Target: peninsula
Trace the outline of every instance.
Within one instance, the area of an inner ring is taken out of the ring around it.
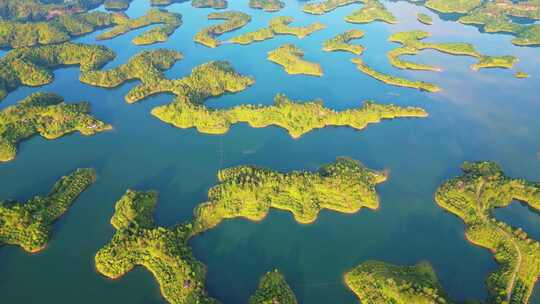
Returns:
[[[463,174],[444,183],[437,189],[435,200],[440,207],[452,213],[463,220],[466,226],[465,237],[472,243],[490,250],[501,267],[488,277],[487,284],[490,295],[489,303],[527,303],[532,293],[536,282],[540,274],[540,242],[532,239],[521,229],[512,227],[505,223],[499,221],[492,215],[493,209],[507,207],[514,199],[526,204],[532,209],[540,211],[540,185],[523,179],[507,177],[496,163],[490,162],[465,162],[462,167]]]
[[[398,23],[393,14],[389,11],[386,8],[379,0],[361,0],[364,2],[364,6],[360,9],[345,17],[345,20],[350,23],[357,23],[361,24],[368,23],[376,21],[381,21],[392,24]]]
[[[248,304],[270,304],[274,303],[285,304],[296,304],[298,303],[295,295],[282,274],[277,269],[266,273],[261,279],[258,287],[256,291],[249,299]]]
[[[54,186],[48,195],[43,197],[37,196],[23,203],[8,201],[0,201],[0,245],[14,245],[22,247],[26,251],[32,253],[38,252],[44,249],[49,241],[53,230],[52,224],[66,213],[78,196],[90,186],[95,181],[96,175],[94,169],[78,169],[70,175],[62,177]]]
[[[221,24],[215,25],[210,26],[198,32],[194,37],[194,41],[201,44],[211,48],[214,48],[220,45],[222,43],[215,37],[224,33],[236,30],[243,27],[251,21],[251,17],[243,12],[235,11],[229,11],[225,12],[212,13],[208,15],[208,19],[213,20],[225,20],[225,22]]]
[[[303,11],[310,14],[318,15],[322,15],[332,11],[340,7],[345,6],[356,3],[363,3],[365,0],[326,0],[326,1],[304,4]]]
[[[329,40],[325,41],[323,46],[323,50],[329,52],[340,51],[344,51],[352,53],[356,55],[362,54],[364,50],[364,47],[360,45],[355,45],[350,43],[351,40],[359,39],[364,36],[364,31],[353,29],[338,35]]]
[[[316,76],[322,76],[323,72],[321,66],[318,64],[303,60],[304,52],[292,44],[285,44],[274,50],[268,53],[268,60],[278,64],[284,67],[285,71],[289,74],[295,75],[300,74]]]

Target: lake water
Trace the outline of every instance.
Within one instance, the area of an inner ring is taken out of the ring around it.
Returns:
[[[38,90],[60,93],[69,102],[88,100],[96,116],[114,126],[115,130],[90,137],[74,135],[51,141],[36,137],[21,144],[16,160],[0,165],[0,197],[20,200],[47,193],[57,179],[79,167],[95,167],[99,178],[77,201],[65,217],[56,223],[52,240],[45,251],[31,256],[16,247],[0,247],[0,291],[4,303],[133,303],[146,304],[163,303],[158,287],[150,273],[140,267],[116,282],[106,279],[95,271],[93,259],[96,251],[109,241],[114,231],[109,223],[115,203],[128,188],[159,191],[160,197],[156,218],[159,225],[169,225],[191,218],[193,208],[206,199],[208,189],[216,183],[216,173],[220,168],[244,164],[253,164],[285,171],[300,169],[314,170],[340,156],[349,156],[361,161],[369,168],[390,171],[390,180],[378,187],[382,207],[376,211],[363,210],[353,216],[324,211],[313,225],[299,225],[289,213],[273,211],[263,222],[256,223],[241,219],[228,221],[191,242],[195,256],[208,267],[207,288],[210,295],[225,303],[245,303],[264,273],[274,267],[282,270],[302,303],[356,303],[356,299],[343,283],[343,273],[366,260],[375,259],[400,264],[411,264],[426,260],[432,263],[445,289],[457,300],[486,297],[485,277],[498,267],[489,251],[469,244],[464,238],[464,225],[459,219],[437,207],[433,199],[434,190],[445,180],[460,174],[459,167],[464,160],[494,160],[501,164],[508,175],[540,181],[540,101],[538,95],[540,71],[540,49],[511,46],[512,36],[481,34],[476,28],[442,20],[422,7],[400,2],[385,3],[400,22],[396,25],[374,23],[363,25],[346,24],[342,18],[359,6],[348,6],[323,16],[311,16],[301,12],[302,2],[288,1],[285,9],[275,14],[250,9],[246,0],[230,2],[230,8],[247,12],[253,17],[252,22],[240,30],[223,35],[224,39],[265,26],[274,15],[294,15],[299,25],[319,21],[328,25],[327,29],[301,40],[286,35],[248,46],[225,44],[213,50],[192,42],[192,38],[197,31],[212,23],[205,18],[211,9],[192,9],[189,3],[173,4],[168,10],[183,13],[184,23],[165,44],[141,47],[132,46],[131,39],[144,30],[135,31],[109,41],[94,41],[99,32],[77,39],[81,42],[103,44],[115,50],[118,57],[106,67],[118,66],[142,50],[164,47],[181,51],[186,57],[165,74],[170,78],[188,76],[193,67],[211,60],[228,60],[241,73],[254,76],[257,83],[243,92],[214,99],[207,103],[214,107],[228,107],[241,103],[270,104],[278,92],[300,100],[322,98],[328,107],[341,110],[358,106],[365,100],[424,107],[430,114],[429,118],[387,121],[358,132],[348,128],[328,128],[314,131],[296,140],[279,128],[254,129],[243,124],[234,126],[225,136],[213,136],[174,128],[149,115],[152,107],[170,102],[171,95],[158,95],[132,106],[124,102],[124,96],[137,82],[132,82],[115,89],[95,88],[78,82],[79,68],[57,69],[53,84],[38,88],[23,87],[12,93],[0,105],[2,109]],[[433,34],[432,42],[462,41],[474,43],[481,52],[490,55],[516,55],[520,60],[516,67],[532,75],[530,79],[518,80],[510,70],[491,69],[475,72],[470,69],[473,59],[425,51],[412,60],[442,66],[443,73],[404,71],[391,68],[385,53],[396,46],[386,40],[392,32],[424,28]],[[375,69],[401,76],[435,83],[443,89],[440,93],[428,93],[385,85],[359,72],[351,61],[353,54],[322,52],[321,47],[325,40],[347,29],[363,29],[367,35],[357,42],[368,48],[362,58]],[[325,73],[323,78],[287,75],[281,67],[266,60],[266,53],[285,43],[294,43],[306,52],[305,59],[320,63]],[[525,209],[516,212],[506,209],[497,211],[497,216],[538,238],[538,222],[540,215]],[[127,14],[140,17],[149,7],[146,0],[135,0]],[[417,11],[434,16],[434,26],[421,25],[416,19]],[[530,303],[540,303],[539,294]]]

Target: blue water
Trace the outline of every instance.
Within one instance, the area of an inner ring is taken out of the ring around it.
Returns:
[[[271,14],[248,8],[248,1],[231,1],[230,8],[248,12],[254,19],[245,28],[223,35],[224,39],[265,26],[274,15],[294,15],[299,25],[319,21],[328,25],[327,29],[302,40],[286,36],[247,46],[227,44],[213,50],[192,42],[192,37],[201,28],[217,22],[205,19],[211,9],[192,9],[189,3],[173,4],[167,9],[184,14],[184,23],[165,44],[137,47],[129,43],[143,28],[109,41],[94,41],[99,32],[76,39],[80,42],[104,44],[117,52],[117,57],[107,68],[122,64],[139,51],[164,47],[181,51],[186,57],[165,74],[170,78],[188,76],[193,67],[211,60],[228,60],[241,73],[254,76],[257,83],[243,92],[214,99],[207,104],[214,107],[227,107],[241,103],[270,104],[278,92],[303,100],[322,98],[328,107],[342,109],[357,107],[365,100],[424,107],[430,114],[429,118],[387,121],[360,131],[343,128],[328,128],[314,131],[296,140],[279,128],[253,129],[244,124],[236,125],[226,135],[214,136],[173,128],[152,117],[149,112],[153,107],[170,102],[171,95],[158,95],[133,105],[124,103],[124,96],[137,82],[132,82],[115,89],[103,89],[80,84],[78,68],[57,69],[53,84],[38,88],[23,87],[12,93],[0,105],[2,109],[35,92],[44,90],[59,93],[71,102],[88,100],[96,117],[114,125],[115,130],[90,137],[71,135],[51,142],[37,137],[22,143],[16,160],[0,165],[0,198],[25,200],[36,194],[46,194],[59,177],[83,166],[96,167],[98,181],[79,198],[67,215],[56,224],[53,238],[46,251],[30,256],[17,247],[0,247],[0,292],[5,303],[163,303],[157,285],[148,271],[139,268],[117,281],[106,280],[94,270],[93,258],[97,250],[109,241],[114,231],[109,222],[115,203],[128,188],[159,190],[160,196],[156,217],[159,225],[169,225],[191,218],[193,208],[206,199],[208,189],[216,183],[216,173],[220,168],[244,164],[253,164],[285,171],[300,169],[314,170],[340,156],[351,156],[372,169],[389,169],[390,180],[378,187],[382,207],[376,211],[363,210],[353,216],[324,211],[313,225],[300,225],[287,213],[274,211],[261,223],[238,220],[228,221],[191,242],[195,256],[208,267],[207,289],[212,296],[225,303],[244,303],[255,288],[259,277],[272,267],[282,270],[302,303],[356,303],[355,297],[343,284],[343,273],[369,258],[400,264],[411,264],[426,260],[432,263],[445,289],[457,300],[486,297],[485,277],[498,267],[487,250],[469,244],[464,238],[464,225],[460,220],[437,207],[432,194],[444,180],[459,174],[459,165],[466,160],[493,160],[499,162],[508,175],[540,181],[540,130],[538,88],[540,73],[540,49],[511,46],[511,36],[482,34],[476,28],[442,20],[422,7],[400,2],[386,4],[400,22],[396,25],[377,23],[362,25],[347,24],[342,19],[358,6],[345,7],[321,17],[301,13],[301,2],[289,2],[282,12]],[[426,51],[411,59],[443,67],[443,73],[403,71],[394,69],[387,61],[386,52],[396,46],[386,40],[392,32],[424,28],[432,33],[431,41],[462,41],[474,43],[480,51],[489,55],[515,55],[521,59],[516,68],[532,75],[529,79],[517,80],[509,70],[483,70],[474,73],[469,67],[475,60]],[[385,85],[360,73],[350,61],[355,56],[345,53],[326,53],[321,50],[322,42],[336,34],[354,28],[365,30],[366,36],[357,42],[368,48],[362,58],[374,68],[400,76],[432,82],[444,89],[439,93],[433,94]],[[287,75],[281,67],[266,60],[266,53],[285,43],[294,43],[306,52],[305,59],[320,63],[325,73],[323,78]],[[127,13],[135,18],[150,8],[146,0],[134,0]],[[538,239],[523,216],[509,216],[508,222],[521,227]],[[416,12],[426,12],[435,18],[434,26],[425,26],[416,21]],[[539,295],[531,303],[540,303]]]

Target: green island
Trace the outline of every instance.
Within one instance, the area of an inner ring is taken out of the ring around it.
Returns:
[[[226,20],[221,24],[213,25],[203,29],[197,33],[194,37],[194,41],[201,44],[211,48],[214,48],[220,45],[222,43],[215,37],[224,33],[236,30],[243,27],[251,21],[251,17],[247,14],[242,12],[236,11],[229,11],[225,12],[212,13],[208,15],[208,19],[213,20]]]
[[[404,87],[417,89],[429,92],[436,92],[440,91],[440,88],[433,84],[421,81],[413,81],[406,79],[382,73],[374,70],[366,64],[365,64],[363,60],[359,58],[355,58],[351,60],[357,67],[360,71],[375,79],[388,84],[400,87]]]
[[[345,17],[345,20],[350,23],[357,23],[361,24],[368,23],[376,21],[382,21],[391,24],[397,23],[395,16],[389,11],[386,8],[379,0],[361,0],[364,2],[364,6],[360,9],[355,11],[351,14]]]
[[[14,48],[61,43],[71,40],[72,38],[93,32],[98,29],[109,27],[115,25],[117,21],[122,19],[120,15],[101,12],[88,12],[90,13],[61,15],[50,20],[34,22],[16,21],[0,20],[0,48]]]
[[[469,43],[428,43],[421,41],[431,36],[428,32],[417,30],[418,31],[400,32],[393,34],[389,37],[389,41],[401,44],[402,47],[394,49],[388,53],[388,57],[391,64],[395,67],[401,69],[423,70],[432,71],[440,71],[440,68],[429,65],[416,63],[408,61],[401,60],[399,56],[406,55],[417,55],[422,50],[429,49],[452,55],[467,56],[473,57],[478,59],[477,63],[470,66],[474,71],[483,68],[512,68],[517,61],[517,58],[513,56],[503,56],[499,57],[487,56],[480,54],[473,45]]]
[[[522,71],[519,71],[515,73],[515,77],[518,78],[523,79],[528,78],[531,76],[527,73]]]
[[[364,47],[360,45],[356,45],[349,43],[352,40],[359,39],[364,36],[364,31],[353,29],[338,35],[324,42],[323,50],[328,52],[339,51],[343,51],[350,52],[354,54],[359,55],[363,53]]]
[[[514,35],[516,38],[512,40],[513,44],[521,46],[536,46],[540,45],[540,24],[522,24],[518,22],[514,22],[511,18],[522,18],[528,20],[540,20],[540,1],[535,0],[523,1],[497,0],[499,1],[485,1],[479,6],[459,18],[460,23],[479,26],[484,31],[488,33],[504,33]]]
[[[16,245],[21,247],[26,251],[32,253],[36,253],[44,249],[49,241],[53,230],[52,224],[66,213],[78,196],[92,184],[94,183],[96,176],[94,169],[78,169],[70,175],[62,177],[53,187],[49,194],[43,197],[37,196],[27,201],[22,203],[10,201],[0,201],[0,245]]]
[[[130,4],[132,0],[106,0],[104,4],[104,6],[107,10],[118,11],[122,11],[128,9]]]
[[[520,178],[513,178],[505,176],[501,168],[494,162],[465,162],[462,167],[463,175],[452,179],[442,184],[436,191],[435,200],[439,206],[462,219],[466,227],[465,237],[474,244],[489,249],[500,266],[498,270],[488,276],[487,285],[490,295],[489,303],[515,303],[523,304],[528,302],[540,273],[540,243],[528,237],[522,229],[512,227],[495,219],[492,213],[493,209],[507,207],[514,199],[526,204],[532,209],[540,211],[540,185]]]
[[[195,210],[195,218],[193,222],[194,235],[218,226],[223,220],[241,217],[254,221],[259,221],[264,219],[272,208],[291,212],[296,221],[303,224],[313,223],[317,218],[322,208],[343,213],[356,213],[363,207],[375,210],[379,208],[379,199],[374,186],[387,180],[387,173],[369,170],[359,162],[349,158],[339,158],[333,163],[322,166],[317,172],[295,171],[284,173],[262,168],[250,166],[242,166],[230,168],[219,171],[218,178],[220,183],[209,190],[208,195],[208,202],[200,204]]]
[[[379,203],[375,185],[384,182],[387,177],[384,173],[367,169],[357,161],[347,158],[339,158],[334,163],[322,166],[317,172],[297,171],[282,173],[268,169],[249,166],[240,166],[219,171],[218,175],[220,183],[208,191],[209,202],[199,205],[195,210],[195,218],[190,221],[175,225],[169,228],[157,226],[152,216],[157,202],[157,193],[128,190],[116,204],[115,212],[110,222],[116,230],[110,242],[97,252],[95,259],[96,270],[108,278],[118,279],[130,271],[136,266],[143,266],[151,272],[159,284],[161,292],[166,301],[173,304],[194,303],[219,303],[207,295],[204,289],[206,271],[204,266],[193,257],[188,241],[193,237],[214,227],[227,218],[245,217],[260,221],[273,208],[291,211],[297,220],[303,223],[313,222],[322,208],[345,212],[356,212],[362,207],[377,208]],[[276,271],[264,276],[257,292],[250,299],[250,303],[267,303],[265,299],[285,301],[280,303],[295,303],[294,296],[281,275]],[[286,185],[286,187],[276,187],[276,185]]]
[[[153,214],[158,198],[157,192],[140,192],[128,190],[116,204],[115,212],[110,222],[116,230],[110,242],[98,251],[95,257],[95,263],[97,271],[108,278],[116,279],[121,277],[130,271],[136,266],[143,266],[151,272],[159,284],[162,295],[166,301],[173,304],[196,303],[205,304],[218,302],[207,295],[204,288],[206,272],[204,265],[195,259],[192,255],[188,241],[192,235],[192,223],[179,224],[169,228],[157,226],[154,221]]]
[[[69,104],[64,102],[63,98],[55,94],[47,93],[35,93],[24,99],[15,105],[7,107],[0,112],[0,162],[6,162],[14,159],[17,152],[17,145],[22,141],[38,134],[47,139],[55,139],[70,133],[77,131],[84,135],[92,135],[112,128],[111,126],[90,116],[90,105],[86,103]]]
[[[432,17],[426,14],[422,13],[418,13],[417,16],[417,20],[422,23],[426,25],[431,25],[433,24],[433,20]]]
[[[427,112],[420,108],[407,107],[405,108],[394,105],[384,105],[366,101],[362,107],[339,112],[325,107],[321,101],[300,102],[291,100],[284,95],[279,94],[275,97],[274,104],[269,106],[240,105],[229,109],[210,109],[202,105],[183,102],[175,102],[154,108],[151,113],[160,120],[180,128],[195,128],[200,132],[210,134],[225,134],[233,124],[244,122],[255,128],[262,128],[270,126],[276,126],[287,130],[291,137],[298,138],[311,131],[329,126],[347,126],[358,130],[362,130],[371,124],[378,123],[382,120],[387,120],[399,118],[427,117]]]
[[[0,3],[0,18],[13,21],[43,21],[56,16],[61,16],[73,14],[83,13],[96,8],[102,4],[103,4],[103,0],[79,0],[61,1],[49,0],[45,1],[41,0],[2,0]]]
[[[228,42],[245,45],[266,40],[271,39],[276,35],[293,35],[301,39],[316,32],[325,28],[323,24],[316,22],[310,25],[301,27],[293,27],[289,25],[295,20],[291,17],[283,16],[272,18],[268,28],[262,28],[258,30],[239,35],[229,40]]]
[[[296,304],[298,303],[295,295],[282,274],[277,269],[266,273],[261,279],[258,287],[256,291],[249,299],[248,304],[271,304],[275,303],[284,304]]]
[[[267,12],[276,12],[280,10],[285,7],[285,3],[283,1],[279,0],[250,0],[249,5],[251,8],[256,9],[261,9]]]
[[[228,4],[226,0],[192,0],[191,4],[193,7],[200,8],[206,8],[223,9],[227,8]]]
[[[113,51],[103,46],[81,44],[66,42],[65,43],[28,48],[26,47],[12,50],[5,55],[0,60],[0,101],[10,92],[22,85],[31,86],[41,86],[52,82],[54,77],[51,70],[72,65],[79,65],[82,72],[100,68],[116,56]]]
[[[377,261],[366,261],[345,274],[345,283],[357,296],[363,304],[377,304],[388,303],[403,304],[410,303],[421,304],[446,303],[448,304],[453,303],[445,294],[431,265],[426,262],[419,263],[413,266],[399,266]]]
[[[356,3],[363,3],[365,0],[326,0],[326,1],[304,4],[303,11],[310,14],[318,15],[322,15],[332,11],[340,7],[341,7]]]
[[[163,42],[167,40],[182,23],[182,18],[181,14],[175,13],[171,13],[165,10],[153,8],[143,16],[134,19],[130,19],[125,16],[116,22],[118,24],[110,30],[96,37],[99,40],[106,40],[114,38],[133,30],[156,24],[163,24],[160,26],[152,29],[134,38],[132,42],[136,45],[147,45],[159,42]]]
[[[303,60],[304,52],[292,44],[285,44],[276,49],[272,51],[268,52],[268,60],[278,64],[284,67],[285,71],[289,74],[295,75],[300,74],[316,76],[322,76],[323,72],[321,66],[318,64]]]
[[[316,32],[326,28],[324,24],[317,22],[315,22],[309,25],[301,27],[293,27],[289,25],[294,21],[294,17],[284,16],[280,16],[272,19],[270,22],[269,28],[277,35],[293,35],[301,39],[306,37]]]
[[[144,83],[158,83],[166,78],[162,72],[172,67],[178,60],[182,59],[182,54],[176,51],[164,49],[158,49],[154,50],[141,52],[130,58],[128,62],[112,69],[108,70],[93,70],[81,73],[80,80],[81,82],[95,86],[109,88],[117,87],[130,80],[138,80]]]
[[[428,0],[424,3],[426,7],[440,13],[450,14],[452,13],[465,14],[482,5],[483,0]]]

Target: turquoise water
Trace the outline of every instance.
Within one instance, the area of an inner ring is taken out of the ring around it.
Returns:
[[[231,1],[230,8],[248,12],[254,20],[243,29],[223,35],[223,39],[264,26],[275,15],[292,15],[301,24],[319,21],[330,27],[302,40],[286,36],[247,46],[226,44],[214,50],[192,43],[192,36],[204,26],[214,23],[206,20],[208,9],[192,9],[188,3],[174,4],[168,9],[184,14],[184,25],[164,44],[137,48],[130,42],[142,29],[108,41],[95,42],[96,32],[76,41],[103,44],[115,50],[119,56],[106,67],[117,66],[142,50],[163,47],[179,50],[186,57],[165,74],[172,78],[187,76],[193,67],[211,60],[229,60],[239,72],[254,76],[256,84],[243,92],[214,99],[207,103],[215,108],[244,103],[270,104],[275,94],[284,93],[295,99],[324,99],[327,106],[337,109],[355,108],[364,100],[424,107],[431,115],[425,119],[397,120],[384,122],[360,131],[343,128],[329,128],[315,131],[295,140],[278,128],[253,129],[243,124],[234,126],[225,136],[212,136],[171,127],[152,117],[148,112],[155,106],[168,103],[172,96],[159,95],[133,105],[124,104],[123,97],[136,83],[132,82],[115,89],[95,88],[78,82],[78,68],[57,69],[53,84],[38,88],[22,88],[10,94],[0,107],[5,108],[34,92],[43,90],[59,93],[69,101],[89,100],[96,116],[114,126],[114,130],[91,137],[72,135],[51,142],[37,137],[21,144],[17,160],[0,165],[0,197],[23,200],[48,191],[57,179],[78,167],[95,167],[98,173],[98,181],[79,198],[67,215],[58,222],[48,248],[40,254],[30,255],[15,247],[1,247],[0,252],[0,292],[5,303],[163,303],[157,286],[150,273],[140,268],[116,281],[106,280],[94,270],[93,257],[97,250],[107,243],[114,231],[109,222],[115,203],[128,188],[159,191],[161,197],[156,216],[158,224],[169,225],[191,218],[193,207],[206,200],[207,190],[216,183],[216,173],[220,168],[244,164],[254,164],[280,170],[306,169],[313,170],[339,156],[351,156],[372,169],[389,169],[390,180],[378,187],[382,207],[376,211],[363,210],[353,216],[323,211],[315,225],[300,225],[287,213],[274,211],[261,223],[232,219],[191,242],[195,256],[208,266],[207,288],[210,294],[225,303],[244,303],[255,288],[259,277],[272,267],[282,270],[302,303],[355,303],[355,298],[342,283],[343,273],[365,260],[376,259],[398,264],[410,264],[425,260],[432,263],[445,289],[457,300],[486,297],[484,280],[497,266],[488,250],[473,246],[464,239],[464,226],[460,220],[437,207],[433,200],[435,189],[445,180],[459,173],[459,165],[466,160],[493,160],[500,163],[508,175],[540,181],[540,130],[538,88],[540,73],[540,49],[511,46],[511,36],[482,34],[475,28],[440,19],[424,8],[405,3],[386,3],[400,22],[396,25],[377,23],[356,26],[342,21],[356,6],[341,8],[324,16],[311,16],[300,12],[302,2],[288,2],[286,9],[274,15],[248,8],[248,1]],[[470,41],[488,55],[515,55],[521,59],[516,68],[532,74],[531,79],[517,80],[509,70],[483,70],[474,73],[469,67],[473,59],[426,51],[412,60],[442,66],[443,73],[399,71],[387,64],[386,52],[395,46],[385,40],[392,32],[424,28],[433,34],[432,41]],[[357,42],[366,46],[365,61],[378,70],[438,84],[444,90],[436,94],[389,86],[374,80],[359,72],[349,60],[355,56],[345,53],[326,53],[321,50],[322,41],[353,27],[365,30],[366,36]],[[288,41],[306,50],[306,59],[320,63],[325,73],[323,78],[287,75],[282,68],[266,60],[267,52]],[[523,215],[538,220],[539,214],[524,210],[501,218],[537,237]],[[132,16],[141,16],[149,7],[146,0],[135,0],[127,13]],[[430,27],[416,22],[416,13],[421,11],[434,16],[435,24]],[[538,294],[531,303],[540,303]]]

